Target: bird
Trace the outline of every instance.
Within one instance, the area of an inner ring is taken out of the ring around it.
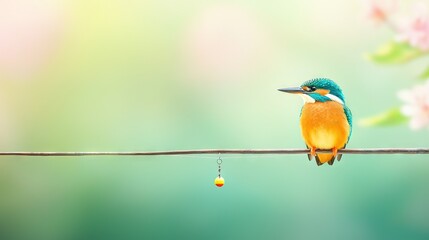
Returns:
[[[352,131],[352,114],[350,110],[346,105],[344,95],[340,87],[333,80],[326,78],[315,78],[304,82],[301,86],[297,87],[283,88],[278,89],[279,91],[298,95],[302,97],[304,102],[300,115],[300,120],[301,134],[307,147],[310,151],[307,158],[311,161],[314,156],[318,166],[327,163],[332,166],[335,160],[340,161],[343,156],[337,151],[345,148],[350,139]],[[316,150],[328,150],[328,153],[317,153]]]

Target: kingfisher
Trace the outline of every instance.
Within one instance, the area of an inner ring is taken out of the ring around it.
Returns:
[[[304,104],[301,110],[300,121],[301,133],[307,148],[311,150],[307,157],[310,161],[315,157],[317,165],[321,165],[327,162],[331,166],[337,158],[339,162],[342,156],[337,150],[345,148],[350,138],[352,131],[352,113],[345,103],[345,98],[340,87],[333,81],[327,78],[315,78],[305,82],[299,87],[284,88],[278,89],[280,91],[299,95],[304,99]],[[315,153],[318,149],[332,151],[329,153]]]

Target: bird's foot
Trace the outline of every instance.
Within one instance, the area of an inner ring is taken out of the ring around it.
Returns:
[[[332,153],[334,157],[336,157],[338,153],[338,150],[335,146],[332,150]]]
[[[316,147],[311,147],[310,150],[310,155],[314,157],[315,155],[316,157]]]
[[[331,160],[328,161],[329,166],[330,165],[333,165],[334,162],[336,157],[337,157],[338,153],[338,149],[335,147],[333,148],[332,149],[332,156]],[[341,158],[341,154],[339,154],[340,157],[338,158]]]

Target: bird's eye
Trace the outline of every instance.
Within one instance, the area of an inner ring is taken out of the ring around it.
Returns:
[[[305,86],[307,87],[302,88],[307,92],[314,92],[316,89],[317,88],[313,86],[311,87]]]

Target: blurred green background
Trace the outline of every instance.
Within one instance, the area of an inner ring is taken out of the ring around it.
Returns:
[[[95,0],[53,1],[6,1],[0,7],[0,30],[13,33],[0,35],[0,130],[2,151],[139,151],[214,148],[303,148],[298,119],[302,102],[300,98],[280,93],[277,88],[300,85],[303,81],[316,77],[329,77],[341,85],[356,120],[372,115],[399,103],[396,92],[409,86],[422,65],[418,62],[398,67],[379,66],[364,59],[365,54],[393,35],[386,28],[372,26],[364,18],[360,1],[196,1]],[[303,155],[223,155],[222,173],[226,182],[224,188],[216,188],[212,182],[217,175],[216,156],[114,157],[0,157],[0,239],[352,239],[429,239],[429,160],[425,155],[345,155],[340,163],[318,167]],[[382,147],[428,147],[428,131],[413,132],[405,125],[388,128],[365,128],[355,125],[349,148]]]

